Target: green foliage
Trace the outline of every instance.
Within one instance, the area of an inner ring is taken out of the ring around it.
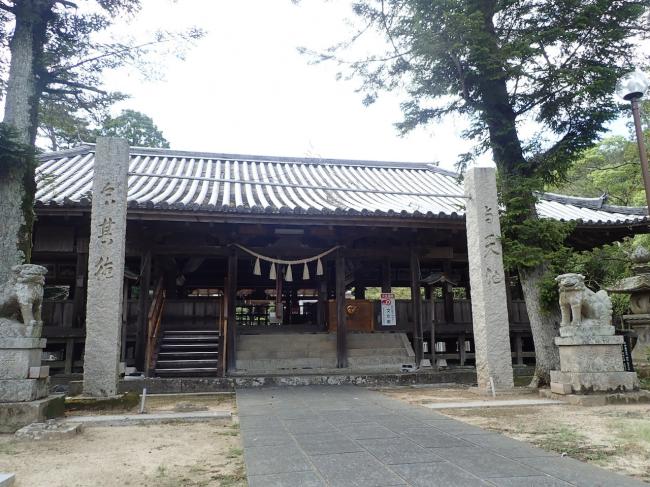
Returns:
[[[162,148],[169,148],[169,143],[154,123],[152,119],[143,113],[132,110],[123,110],[118,117],[106,119],[100,129],[96,131],[97,135],[108,136],[118,136],[126,139],[134,146]]]
[[[555,191],[588,197],[599,197],[603,194],[607,194],[607,202],[614,205],[637,206],[645,206],[646,202],[643,182],[639,160],[638,147],[635,134],[631,134],[627,137],[616,136],[605,138],[593,147],[583,152],[567,173],[565,179],[549,187],[549,191]],[[649,123],[650,111],[650,102],[646,100],[641,103],[642,124],[647,127]],[[644,134],[646,147],[650,147],[650,130],[646,130]]]
[[[0,123],[0,178],[7,174],[8,171],[13,168],[24,168],[27,170],[35,168],[35,154],[33,148],[25,145],[20,142],[15,130],[11,127],[4,123]]]
[[[337,44],[325,53],[313,53],[315,62],[337,60],[349,77],[359,79],[366,103],[372,103],[382,91],[404,90],[408,96],[402,104],[403,120],[396,125],[403,133],[452,113],[466,115],[473,124],[465,135],[476,142],[473,154],[466,154],[458,161],[461,170],[476,154],[491,150],[498,169],[501,201],[506,211],[502,218],[504,253],[509,268],[531,268],[547,263],[563,252],[564,240],[571,230],[571,226],[536,218],[534,192],[565,178],[572,164],[620,112],[612,96],[617,80],[629,70],[638,52],[636,35],[643,35],[646,25],[644,14],[650,0],[603,0],[548,2],[529,0],[486,1],[476,0],[431,1],[427,0],[358,0],[352,9],[362,24],[350,41]],[[375,30],[385,37],[387,49],[353,62],[343,58],[342,52],[355,54],[354,47],[366,32]],[[517,128],[523,120],[537,127],[526,139]]]
[[[129,141],[131,146],[169,148],[169,143],[150,117],[143,113],[128,109],[124,110],[116,117],[106,116],[97,126],[87,118],[75,115],[68,109],[56,104],[41,106],[40,132],[49,140],[50,150],[56,150],[69,148],[83,142],[95,143],[97,136],[115,136],[124,138]]]
[[[585,284],[590,288],[595,291],[605,288],[621,278],[632,275],[628,255],[635,246],[633,239],[628,239],[623,242],[604,246],[588,251],[575,251],[568,248],[564,248],[554,253],[547,263],[548,271],[542,280],[541,291],[542,306],[549,310],[556,306],[558,299],[558,290],[555,276],[565,273],[578,273],[585,276]],[[614,315],[619,316],[627,312],[629,304],[629,297],[625,295],[615,294],[611,295]]]

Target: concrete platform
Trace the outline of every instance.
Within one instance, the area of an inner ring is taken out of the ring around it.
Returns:
[[[130,392],[141,393],[142,389],[146,387],[148,393],[184,393],[233,391],[237,388],[247,388],[282,386],[328,385],[344,385],[348,384],[378,387],[389,386],[430,385],[445,383],[472,384],[476,382],[476,374],[474,368],[460,368],[441,371],[427,370],[404,373],[378,373],[372,374],[360,372],[356,373],[347,369],[333,369],[339,373],[322,374],[318,373],[251,375],[221,378],[147,378],[139,380],[121,380],[119,389],[121,393]],[[81,391],[81,382],[71,382],[69,386],[70,396]]]

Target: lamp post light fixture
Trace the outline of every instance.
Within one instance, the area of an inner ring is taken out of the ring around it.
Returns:
[[[617,95],[624,99],[631,102],[641,166],[646,196],[646,202],[650,213],[650,171],[648,165],[648,159],[645,147],[643,133],[639,111],[639,101],[648,89],[650,85],[650,79],[642,72],[637,70],[628,74],[620,80],[616,89]]]

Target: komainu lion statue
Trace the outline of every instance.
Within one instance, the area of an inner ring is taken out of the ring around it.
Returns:
[[[12,273],[8,282],[0,286],[0,318],[6,318],[18,321],[22,316],[22,322],[27,325],[41,321],[41,311],[43,296],[44,277],[47,272],[46,268],[38,265],[28,264],[12,266]]]
[[[559,301],[561,312],[561,326],[608,326],[611,324],[612,311],[612,303],[606,291],[602,290],[595,293],[585,286],[583,275],[572,273],[556,276],[559,288]]]

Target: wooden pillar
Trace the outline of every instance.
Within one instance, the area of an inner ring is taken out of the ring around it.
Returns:
[[[362,286],[358,285],[355,285],[354,296],[356,301],[357,300],[364,300],[365,298],[365,294],[366,288]]]
[[[445,322],[449,324],[454,322],[454,310],[453,308],[454,304],[452,284],[448,282],[443,282],[442,289],[444,305],[444,318]],[[448,261],[443,264],[443,269],[446,276],[449,280],[451,277],[451,265]]]
[[[236,314],[237,286],[237,267],[238,257],[236,248],[232,248],[229,253],[228,260],[227,293],[226,292],[227,304],[226,358],[227,370],[230,372],[236,370],[236,346],[237,324]]]
[[[466,355],[465,344],[466,338],[465,333],[460,333],[457,338],[458,342],[459,352],[460,366],[464,366],[466,361]]]
[[[348,368],[347,343],[347,328],[345,308],[345,263],[342,249],[338,249],[336,256],[335,272],[336,286],[336,301],[337,327],[336,331],[337,335],[337,368]]]
[[[427,293],[426,295],[429,301],[430,313],[429,312],[430,320],[429,324],[430,328],[430,358],[432,367],[436,367],[435,334],[436,315],[435,314],[435,287],[431,286],[428,286]]]
[[[326,328],[326,318],[327,296],[327,282],[324,276],[319,276],[318,283],[318,290],[317,313],[317,323],[319,331],[324,331]]]
[[[138,301],[138,321],[136,335],[135,358],[135,365],[138,370],[144,370],[144,361],[147,336],[147,318],[149,307],[149,296],[151,276],[151,269],[152,255],[150,250],[147,250],[141,254],[140,279],[140,287]]]
[[[83,328],[85,325],[85,314],[86,290],[88,263],[88,239],[84,238],[78,238],[76,246],[77,247],[76,270],[75,288],[73,300],[73,327]]]
[[[523,341],[521,332],[516,332],[515,335],[515,343],[516,361],[517,365],[522,365],[524,364],[523,359]]]
[[[126,364],[127,337],[128,335],[127,331],[128,319],[128,302],[129,280],[125,278],[123,285],[122,313],[122,333],[121,344],[120,359],[122,363]]]
[[[413,343],[415,354],[416,366],[420,365],[422,359],[423,349],[422,316],[422,303],[420,291],[420,270],[419,259],[414,249],[411,249],[410,256],[411,290],[411,294],[413,317]]]
[[[390,293],[392,288],[391,277],[391,262],[387,260],[382,262],[381,290],[382,293]]]

